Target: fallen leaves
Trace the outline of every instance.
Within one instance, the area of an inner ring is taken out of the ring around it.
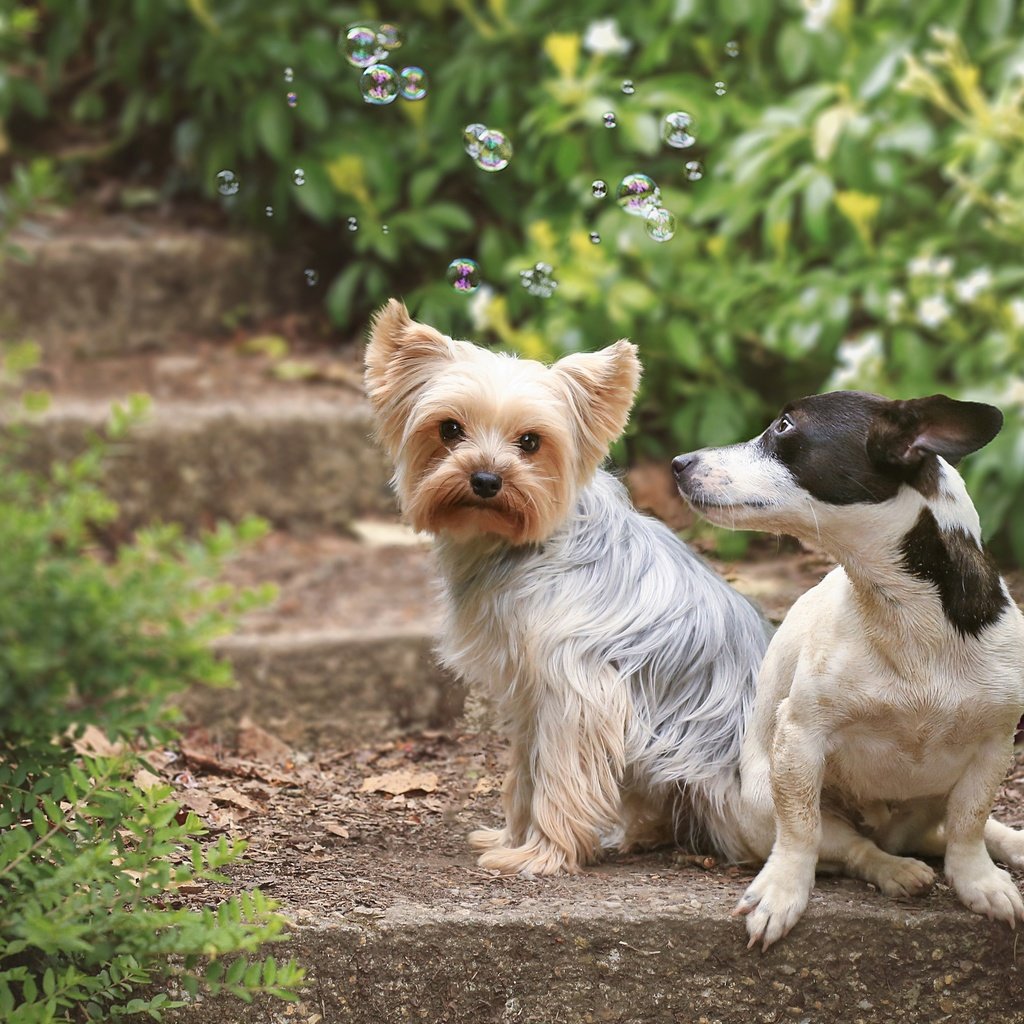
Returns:
[[[438,774],[432,771],[419,771],[401,768],[382,774],[365,778],[358,792],[380,792],[396,796],[414,792],[432,793],[436,791],[438,786]]]

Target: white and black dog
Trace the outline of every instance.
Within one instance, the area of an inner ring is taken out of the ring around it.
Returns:
[[[798,600],[768,647],[742,755],[740,808],[752,854],[767,861],[736,907],[746,917],[750,943],[768,945],[785,935],[801,916],[813,887],[816,865],[866,879],[890,895],[924,892],[933,882],[932,868],[900,853],[943,856],[946,876],[969,909],[1013,926],[1024,917],[1024,903],[1011,877],[992,860],[1024,869],[1024,835],[988,818],[1011,757],[1014,728],[1024,706],[1024,619],[982,545],[978,515],[953,462],[987,444],[1001,429],[1003,415],[992,406],[937,395],[903,402],[852,390],[809,397],[789,404],[761,435],[745,443],[682,455],[672,463],[681,493],[696,510],[718,525],[791,534],[824,547],[841,564]]]

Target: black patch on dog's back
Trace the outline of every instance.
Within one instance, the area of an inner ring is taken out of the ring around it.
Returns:
[[[988,553],[963,530],[941,531],[930,509],[924,507],[912,529],[904,536],[901,546],[901,566],[912,575],[936,586],[945,617],[962,635],[976,637],[983,629],[996,621],[1007,608],[1008,600],[1002,588],[999,573]]]

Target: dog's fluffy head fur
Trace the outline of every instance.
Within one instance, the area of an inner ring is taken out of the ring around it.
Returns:
[[[451,339],[429,326],[412,320],[404,304],[394,298],[375,315],[366,356],[365,386],[376,416],[378,437],[396,464],[395,483],[402,508],[415,529],[465,539],[488,533],[515,544],[540,542],[551,534],[572,511],[579,488],[590,478],[624,428],[641,373],[635,347],[623,340],[595,353],[568,355],[549,367],[541,363],[492,352],[468,342]],[[489,478],[494,495],[481,496],[473,485],[473,476]]]

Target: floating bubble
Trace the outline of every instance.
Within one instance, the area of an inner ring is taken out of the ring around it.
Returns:
[[[603,116],[603,121],[604,127],[611,129],[617,127],[616,113],[608,111]]]
[[[401,41],[400,32],[397,26],[386,22],[379,27],[376,38],[379,45],[390,51],[398,48],[402,45]]]
[[[389,224],[383,224],[381,229],[383,234],[389,234],[390,230]]]
[[[340,42],[349,63],[356,67],[366,68],[382,60],[387,51],[378,41],[377,33],[371,28],[364,26],[356,26],[347,30]]]
[[[223,169],[217,173],[216,177],[217,181],[217,189],[220,194],[224,196],[232,196],[238,193],[240,186],[240,181],[234,171],[227,169]]]
[[[286,99],[288,106],[293,108],[297,106],[298,97],[296,92],[291,91],[286,94]]]
[[[654,240],[660,242],[668,241],[674,236],[676,229],[676,219],[671,212],[661,207],[653,207],[645,214],[645,226],[648,236]]]
[[[385,64],[376,64],[365,69],[360,77],[360,85],[364,101],[373,105],[384,105],[392,103],[399,95],[400,88],[398,75],[393,68]]]
[[[465,151],[469,155],[475,160],[480,153],[479,138],[487,129],[485,124],[479,123],[471,123],[464,128],[463,135],[463,143]]]
[[[500,171],[507,166],[513,155],[512,144],[503,132],[493,129],[485,129],[477,138],[476,142],[479,149],[474,161],[478,167],[489,172]]]
[[[616,199],[621,208],[627,213],[636,216],[646,216],[649,210],[660,206],[660,190],[656,183],[647,175],[640,173],[634,173],[623,178],[616,189]]]
[[[598,178],[597,180],[593,181],[591,187],[592,194],[595,198],[602,199],[606,197],[607,193],[607,185],[605,181]]]
[[[273,217],[274,213],[273,207],[270,204],[265,207],[265,217],[269,218]]]
[[[601,235],[597,232],[591,232],[589,236],[590,242],[596,245],[601,243]]]
[[[409,66],[402,69],[400,73],[400,95],[407,100],[421,100],[427,95],[428,77],[423,68],[416,66]]]
[[[306,181],[304,169],[302,168],[295,168],[293,172],[293,181],[296,186],[300,186],[304,185]]]
[[[681,110],[667,114],[663,120],[661,133],[663,141],[675,148],[683,149],[692,147],[697,141],[695,136],[690,130],[696,128],[691,115]]]
[[[480,277],[479,266],[476,261],[470,258],[457,258],[452,260],[447,269],[446,276],[448,281],[456,292],[469,293],[476,291],[480,284]]]
[[[621,92],[625,95],[630,96],[635,93],[635,86],[633,80],[623,80],[621,87]]]
[[[687,162],[684,166],[686,178],[691,181],[696,181],[701,180],[704,174],[704,168],[702,163],[696,160]]]
[[[726,94],[727,90],[726,84],[722,81],[716,81],[714,84],[714,90],[716,95],[721,96]]]
[[[520,282],[527,292],[535,297],[550,298],[558,287],[558,283],[553,276],[553,269],[550,264],[539,262],[530,269],[520,271]]]
[[[319,275],[317,270],[310,268],[304,269],[304,274],[307,286],[312,287],[318,284]]]
[[[287,83],[292,83],[294,79],[294,70],[290,67],[286,67],[283,73],[284,81]]]
[[[738,56],[740,52],[740,48],[738,42],[734,40],[730,40],[725,45],[725,52],[730,58],[734,58]]]
[[[358,229],[358,221],[355,216],[351,216],[347,218],[347,229],[351,232],[356,232]]]

